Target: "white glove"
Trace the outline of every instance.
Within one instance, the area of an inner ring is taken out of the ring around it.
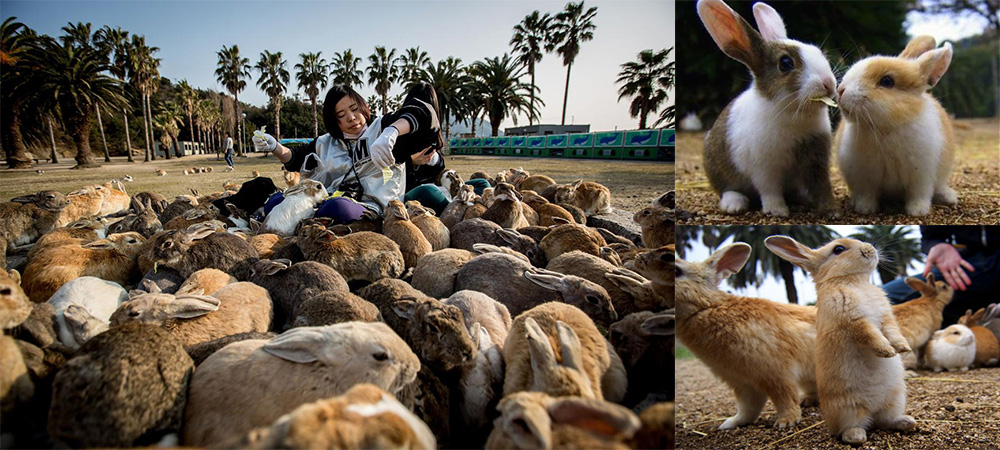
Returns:
[[[383,168],[387,168],[395,164],[392,150],[399,132],[395,127],[390,126],[383,130],[380,136],[372,144],[369,149],[373,162]]]
[[[270,152],[276,149],[277,143],[276,139],[269,134],[263,132],[263,139],[258,136],[254,136],[252,139],[253,144],[257,152]]]

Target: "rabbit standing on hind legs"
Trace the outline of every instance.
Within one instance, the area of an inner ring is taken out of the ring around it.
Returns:
[[[833,197],[829,168],[831,145],[831,125],[826,105],[813,99],[834,97],[836,82],[828,61],[817,47],[788,39],[782,19],[774,9],[763,3],[755,3],[753,10],[760,32],[756,31],[739,15],[720,0],[700,0],[697,5],[699,16],[716,43],[725,54],[747,66],[753,77],[753,84],[725,108],[706,137],[704,156],[705,167],[711,185],[720,196],[719,208],[729,214],[743,213],[759,201],[765,214],[782,217],[789,216],[786,194],[826,215],[836,215],[837,207]]]
[[[837,239],[818,249],[811,249],[786,236],[770,236],[764,243],[775,254],[809,272],[813,278],[817,289],[816,348],[816,377],[821,409],[829,430],[845,442],[856,446],[867,441],[867,431],[872,428],[912,432],[916,427],[916,420],[904,414],[906,402],[906,388],[903,365],[899,354],[911,351],[898,326],[886,294],[868,280],[878,263],[878,253],[872,245],[851,239]]]

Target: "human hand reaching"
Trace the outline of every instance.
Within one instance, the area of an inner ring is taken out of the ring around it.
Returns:
[[[434,157],[436,153],[436,149],[433,149],[433,146],[429,146],[422,151],[414,154],[410,156],[413,165],[425,165],[429,163]]]
[[[265,133],[255,133],[252,139],[253,144],[256,152],[271,152],[275,150],[277,146],[277,142],[275,138],[269,134]]]
[[[394,164],[394,158],[392,150],[400,131],[393,126],[390,126],[383,130],[379,137],[371,144],[369,151],[373,161],[382,168],[388,168]]]
[[[925,269],[923,274],[925,278],[935,266],[940,270],[946,282],[956,290],[964,291],[971,284],[971,280],[963,268],[971,271],[975,271],[974,267],[962,258],[953,245],[945,243],[941,243],[932,247],[927,256]]]

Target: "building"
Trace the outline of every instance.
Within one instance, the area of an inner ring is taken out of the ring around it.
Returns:
[[[539,124],[528,126],[508,128],[504,130],[504,136],[549,135],[558,134],[581,133],[590,133],[589,125],[551,125]]]

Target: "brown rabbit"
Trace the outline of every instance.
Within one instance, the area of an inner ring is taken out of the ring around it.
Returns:
[[[530,225],[524,215],[520,200],[522,196],[511,184],[506,183],[502,183],[495,188],[494,201],[492,205],[483,213],[482,218],[496,223],[504,228],[512,228],[516,229],[529,226]]]
[[[893,312],[902,333],[913,352],[903,355],[903,363],[906,368],[915,369],[918,365],[924,352],[924,347],[933,333],[941,328],[943,318],[942,313],[943,308],[951,301],[954,294],[954,288],[942,281],[935,281],[934,274],[929,274],[926,282],[914,277],[905,278],[905,282],[911,287],[921,293],[921,297],[904,303],[892,306]]]
[[[633,216],[633,221],[640,225],[642,234],[642,239],[643,245],[649,248],[657,248],[669,244],[673,244],[675,240],[675,234],[674,230],[675,216],[674,211],[660,206],[649,206],[637,212]]]
[[[6,252],[18,246],[33,242],[42,235],[56,227],[62,213],[70,203],[66,196],[56,191],[43,191],[36,194],[15,198],[10,202],[0,203],[0,219],[4,224],[0,229],[0,237],[8,243],[2,250]]]
[[[992,332],[985,327],[981,326],[981,321],[986,312],[986,308],[981,308],[974,314],[969,309],[964,316],[958,319],[958,324],[965,325],[973,332],[975,339],[976,356],[973,365],[977,367],[995,366],[1000,359],[1000,343]]]
[[[583,210],[586,215],[605,214],[612,212],[610,204],[611,193],[608,188],[600,184],[592,182],[585,182],[582,180],[578,180],[571,184],[562,185],[557,188],[554,195],[555,203],[560,203],[564,202],[575,205]]]
[[[556,184],[555,180],[545,175],[532,175],[521,180],[519,185],[517,186],[519,190],[526,190],[539,191],[545,188]]]
[[[769,397],[777,409],[775,427],[782,428],[794,425],[801,420],[800,391],[804,392],[806,402],[813,403],[816,398],[816,383],[814,365],[814,354],[816,347],[816,308],[776,302],[764,299],[732,295],[719,289],[718,283],[739,271],[750,255],[751,246],[739,242],[722,247],[701,263],[676,259],[676,336],[721,379],[734,389],[737,402],[737,414],[723,422],[719,429],[730,429],[753,423],[759,415]]]
[[[440,250],[446,248],[450,245],[450,234],[449,230],[440,219],[434,215],[434,211],[421,205],[419,201],[412,200],[406,202],[407,212],[410,217],[410,221],[417,226],[431,245],[433,251]]]
[[[867,441],[867,430],[872,427],[900,431],[910,431],[916,429],[916,420],[904,414],[906,402],[906,388],[903,365],[898,355],[911,350],[900,331],[885,292],[870,282],[869,277],[878,264],[878,253],[871,244],[852,239],[837,239],[818,249],[811,249],[786,236],[770,236],[765,241],[765,245],[780,257],[804,269],[812,275],[817,290],[816,349],[816,377],[822,413],[829,430],[845,442],[856,445]]]
[[[557,224],[553,219],[557,217],[562,218],[571,223],[575,222],[572,214],[560,206],[553,204],[532,190],[521,190],[522,201],[536,212],[538,216],[538,225],[546,227]]]
[[[411,222],[403,203],[398,200],[391,200],[386,208],[383,226],[383,234],[398,244],[404,258],[405,266],[408,269],[415,266],[420,257],[432,251],[432,246],[418,227]]]
[[[467,209],[473,206],[475,197],[473,185],[462,185],[458,193],[444,210],[441,215],[441,220],[449,230],[464,219]]]

